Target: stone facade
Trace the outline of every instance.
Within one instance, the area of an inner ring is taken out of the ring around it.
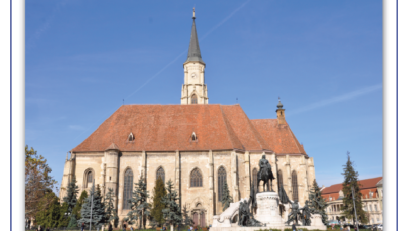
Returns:
[[[298,174],[298,181],[299,201],[304,207],[304,201],[308,199],[307,193],[312,183],[306,184],[315,178],[314,173],[306,170],[307,162],[313,162],[313,158],[306,159],[303,155],[282,155],[276,156],[274,153],[254,153],[230,151],[222,151],[182,152],[178,151],[170,152],[121,152],[117,150],[108,150],[104,152],[82,153],[71,152],[71,156],[65,163],[63,179],[61,185],[60,198],[64,198],[65,192],[64,187],[66,187],[72,176],[76,176],[80,192],[84,190],[89,191],[92,185],[87,182],[87,175],[91,170],[94,175],[95,183],[101,185],[103,196],[112,187],[116,195],[116,205],[121,220],[125,217],[128,211],[123,209],[124,201],[124,174],[127,169],[131,169],[133,173],[133,183],[136,183],[138,178],[142,176],[146,179],[148,191],[152,192],[155,185],[156,172],[161,166],[165,171],[165,181],[172,180],[180,193],[182,205],[187,205],[188,210],[193,212],[198,211],[205,212],[207,225],[212,224],[212,216],[222,213],[222,203],[217,199],[218,185],[218,169],[224,167],[227,173],[226,180],[235,203],[241,199],[249,197],[250,191],[251,169],[259,169],[258,162],[264,154],[271,164],[272,168],[285,169],[284,179],[289,178],[289,172],[296,170]],[[198,168],[202,175],[202,187],[190,187],[190,173],[194,168]],[[292,187],[288,187],[290,183],[285,183],[285,189],[288,195],[292,195]],[[277,192],[277,181],[273,180],[273,189]],[[249,165],[246,161],[246,158],[250,158]]]

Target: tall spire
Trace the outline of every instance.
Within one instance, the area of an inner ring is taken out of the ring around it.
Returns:
[[[203,60],[202,59],[199,45],[196,27],[195,20],[196,19],[195,14],[195,8],[193,8],[193,15],[192,20],[193,18],[193,24],[192,24],[190,41],[188,53],[186,62],[193,61],[201,62],[201,63],[205,64]]]

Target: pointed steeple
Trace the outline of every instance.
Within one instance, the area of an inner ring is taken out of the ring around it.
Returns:
[[[201,63],[205,64],[203,60],[202,59],[199,45],[196,27],[195,20],[196,19],[195,14],[195,8],[193,8],[193,15],[192,20],[193,18],[193,24],[192,24],[190,41],[189,48],[188,52],[187,59],[185,62],[185,63],[191,61],[201,62]]]

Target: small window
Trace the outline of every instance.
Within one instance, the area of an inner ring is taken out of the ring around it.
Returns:
[[[374,210],[377,211],[377,205],[374,205]]]
[[[197,137],[194,131],[191,136],[191,141],[197,141]]]
[[[193,94],[191,97],[191,104],[198,104],[198,99],[196,95],[197,94]]]
[[[372,207],[373,206],[369,205],[369,210],[372,211]]]
[[[131,141],[129,142],[134,141],[135,138],[132,132],[131,132],[128,137],[128,141]]]

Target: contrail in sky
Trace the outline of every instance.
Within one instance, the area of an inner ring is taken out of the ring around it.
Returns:
[[[377,84],[379,85],[375,85],[367,87],[354,91],[335,97],[325,100],[320,101],[306,106],[295,110],[288,114],[294,115],[299,113],[308,111],[322,107],[349,100],[359,97],[359,96],[367,94],[373,92],[377,90],[382,89],[382,84]]]
[[[159,71],[155,74],[146,80],[147,81],[129,95],[123,99],[127,99],[136,93],[149,83],[152,80],[159,75],[171,65],[177,61],[181,56],[187,53],[188,49],[186,49],[181,53],[176,57],[176,58],[166,65]],[[205,35],[200,38],[200,41],[204,40],[205,38],[222,25],[228,20],[236,13],[248,3],[252,0],[248,0],[237,8],[225,18],[215,26],[208,31]],[[87,131],[91,129],[96,124],[100,122],[98,121],[97,121],[87,129],[86,129],[73,139],[75,140],[78,138]]]
[[[181,56],[187,53],[187,49],[186,49],[173,60],[164,67],[161,70],[151,77],[147,79],[147,81],[138,88],[136,90],[126,97],[124,98],[127,99],[136,93],[149,83],[152,80],[160,74],[165,70],[172,64],[178,60]],[[251,1],[252,0],[249,0],[247,1],[237,8],[219,23],[211,29],[203,36],[200,39],[200,41],[204,40],[205,38],[215,30],[222,25],[228,20],[238,11]]]

